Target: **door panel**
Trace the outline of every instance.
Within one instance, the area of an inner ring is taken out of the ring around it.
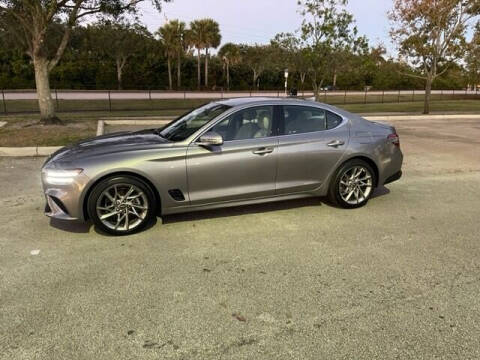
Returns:
[[[288,113],[286,112],[285,124],[283,127],[285,135],[279,136],[277,177],[276,184],[276,194],[285,194],[306,191],[312,191],[320,187],[341,159],[348,145],[349,135],[348,123],[345,123],[334,129],[329,129],[330,117],[323,116],[317,111],[324,111],[320,109],[312,109],[308,111],[292,111],[290,115],[293,119],[288,120]],[[302,121],[312,121],[306,125],[302,125]],[[318,127],[323,130],[315,131]],[[308,117],[304,114],[308,112]]]
[[[248,199],[272,195],[275,193],[275,180],[278,137],[273,137],[266,138],[229,141],[220,146],[215,146],[208,149],[194,143],[189,146],[187,153],[187,172],[189,187],[189,194],[191,205],[200,205],[217,202],[233,200]]]

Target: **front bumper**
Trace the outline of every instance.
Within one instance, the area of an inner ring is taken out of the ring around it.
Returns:
[[[84,189],[89,180],[87,176],[80,174],[72,183],[65,185],[59,185],[49,184],[44,176],[42,176],[42,181],[44,193],[46,201],[45,212],[45,216],[63,220],[77,220],[82,221],[84,220],[83,205],[81,200]]]
[[[70,216],[69,211],[66,207],[64,203],[57,197],[53,195],[45,193],[46,198],[45,213],[46,216],[58,219],[65,220],[79,220],[78,218]]]

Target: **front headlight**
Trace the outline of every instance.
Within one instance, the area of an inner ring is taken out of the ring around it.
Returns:
[[[71,169],[67,170],[51,169],[43,169],[44,177],[45,182],[50,184],[57,185],[65,185],[69,184],[73,182],[75,177],[79,175],[84,169]]]

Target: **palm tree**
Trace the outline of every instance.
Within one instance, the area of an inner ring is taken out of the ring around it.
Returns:
[[[221,40],[221,36],[219,26],[217,22],[212,19],[201,19],[205,24],[206,31],[205,54],[205,87],[208,88],[208,66],[209,52],[209,48],[217,48],[220,44]]]
[[[176,54],[177,40],[177,27],[178,21],[174,20],[175,21],[168,22],[164,25],[158,29],[156,33],[159,37],[162,44],[165,50],[165,56],[167,57],[167,61],[169,84],[169,90],[172,90],[173,87],[172,82],[172,77],[171,64],[172,58],[174,58]]]
[[[198,90],[201,86],[201,51],[205,48],[207,41],[206,35],[207,31],[206,24],[204,20],[195,20],[190,23],[189,40],[190,44],[197,49],[198,58],[197,65],[197,80]]]
[[[224,64],[224,70],[226,67],[226,76],[227,90],[230,91],[230,65],[234,65],[240,61],[240,51],[239,47],[235,44],[231,43],[227,43],[220,49],[218,55],[222,60]]]

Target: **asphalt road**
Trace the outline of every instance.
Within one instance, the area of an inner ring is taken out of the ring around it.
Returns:
[[[316,199],[253,206],[166,217],[146,232],[128,237],[116,238],[99,235],[90,226],[52,222],[44,217],[39,172],[43,159],[0,159],[0,359],[17,359],[480,359],[480,123],[470,120],[451,121],[400,121],[396,122],[405,155],[404,179],[381,189],[365,208],[349,211],[333,208]]]
[[[59,90],[51,96],[60,100],[103,100],[111,98],[113,100],[137,100],[160,99],[206,99],[229,98],[253,96],[284,97],[285,95],[283,91],[262,91],[258,92],[242,91],[221,92],[221,91],[200,92],[196,91],[150,91],[146,90],[120,91],[90,90],[92,91],[78,90]],[[3,94],[6,100],[32,100],[37,99],[37,93],[33,90],[4,90]],[[460,95],[464,94],[473,95],[477,94],[477,92],[470,90],[466,92],[463,90],[433,90],[431,94],[436,94],[451,95],[455,94]],[[375,95],[379,96],[383,95],[398,95],[400,91],[369,91],[367,95],[371,96]],[[345,96],[345,91],[327,91],[328,96]],[[348,91],[348,96],[364,96],[365,91]],[[299,91],[299,96],[313,96],[313,92],[309,91],[303,92]],[[403,90],[399,94],[412,94],[412,90]],[[416,95],[424,94],[423,90],[415,90]]]

